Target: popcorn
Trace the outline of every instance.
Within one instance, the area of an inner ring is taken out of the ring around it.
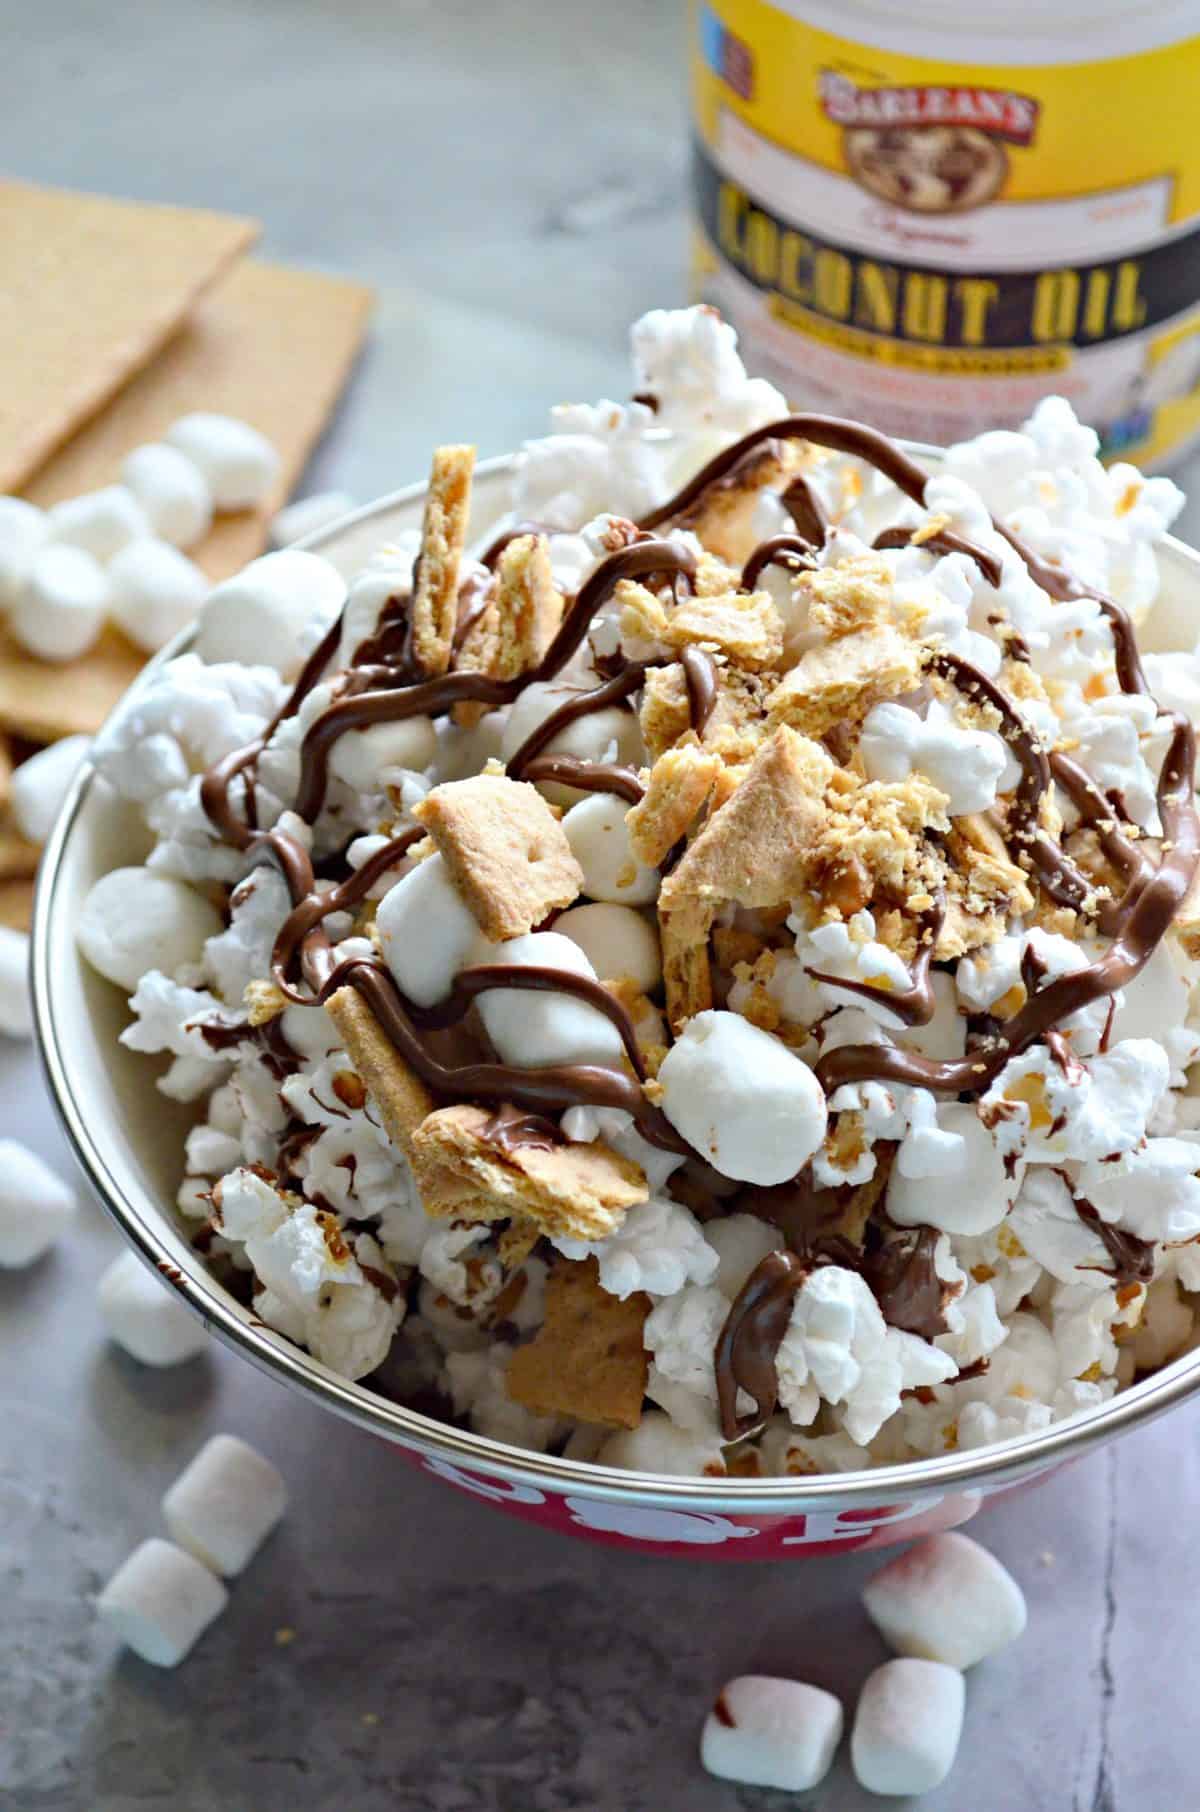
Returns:
[[[602,1287],[622,1299],[642,1289],[651,1296],[671,1297],[687,1283],[706,1284],[712,1281],[720,1264],[716,1251],[708,1244],[697,1220],[686,1208],[666,1197],[652,1197],[648,1202],[629,1208],[620,1227],[604,1241],[586,1242],[556,1238],[553,1243],[567,1258],[597,1257]]]
[[[841,1739],[844,1720],[841,1702],[829,1692],[800,1682],[759,1676],[740,1676],[723,1687],[704,1725],[701,1740],[701,1763],[707,1771],[719,1778],[795,1792],[815,1787],[828,1772]]]
[[[598,1463],[626,1470],[676,1476],[725,1477],[726,1469],[719,1436],[714,1433],[680,1426],[664,1413],[650,1411],[645,1413],[637,1429],[619,1432],[606,1440],[596,1455]]]
[[[899,1654],[922,1658],[964,1671],[1012,1642],[1024,1632],[1027,1616],[1024,1597],[1014,1578],[988,1551],[964,1534],[953,1532],[928,1537],[889,1562],[872,1577],[862,1592],[865,1609],[889,1645]]]
[[[734,1013],[709,1010],[692,1018],[665,1058],[659,1072],[665,1114],[684,1135],[723,1175],[768,1186],[794,1176],[816,1149],[825,1133],[826,1111],[823,1093],[811,1070],[777,1040]]]
[[[918,1795],[932,1790],[945,1780],[953,1766],[961,1734],[965,1703],[962,1673],[937,1661],[905,1658],[886,1663],[871,1673],[860,1694],[851,1737],[851,1759],[856,1780],[871,1792],[889,1796]]]
[[[165,1493],[162,1503],[164,1521],[172,1539],[213,1572],[227,1578],[240,1574],[287,1509],[287,1488],[277,1469],[250,1445],[234,1436],[220,1433],[208,1440]]]
[[[147,519],[152,533],[177,548],[187,549],[203,539],[212,523],[213,499],[209,483],[197,464],[179,449],[164,442],[144,443],[128,453],[121,467],[121,480],[137,499]]]
[[[154,1367],[169,1367],[196,1356],[208,1346],[208,1337],[198,1317],[182,1305],[166,1282],[154,1275],[136,1253],[125,1251],[105,1271],[98,1282],[97,1297],[100,1314],[110,1338],[141,1363]]]
[[[988,810],[995,802],[997,788],[1006,767],[1006,752],[1000,738],[990,732],[958,728],[944,706],[935,698],[922,719],[916,712],[887,700],[874,706],[864,722],[860,748],[869,779],[900,781],[916,770],[947,796],[949,816]]]
[[[887,1212],[899,1226],[929,1225],[949,1233],[979,1234],[998,1224],[1005,1216],[1019,1187],[1020,1167],[1006,1163],[999,1141],[974,1105],[951,1102],[939,1106],[935,1125],[909,1132],[901,1146],[887,1189]]]
[[[224,415],[207,412],[194,412],[180,418],[167,430],[166,442],[190,460],[206,479],[217,511],[233,511],[254,508],[264,501],[276,483],[280,468],[279,456],[269,441],[249,424]]]
[[[97,558],[82,548],[51,541],[34,553],[8,615],[8,626],[14,639],[28,652],[46,661],[67,662],[82,656],[97,639],[110,603],[111,584]]]
[[[93,884],[84,902],[76,934],[80,950],[95,970],[128,992],[137,990],[149,970],[168,976],[201,961],[207,941],[221,933],[221,918],[202,896],[179,880],[138,868],[123,868],[110,871]]]
[[[37,1261],[61,1237],[74,1220],[77,1207],[74,1191],[33,1152],[13,1139],[0,1139],[0,1269],[23,1268]]]
[[[716,1400],[716,1382],[710,1357],[729,1311],[729,1301],[718,1287],[691,1284],[660,1302],[647,1318],[644,1329],[645,1344],[661,1377],[685,1387],[700,1396]]]
[[[983,1121],[992,1124],[999,1149],[1005,1152],[1020,1150],[1030,1162],[1098,1159],[1131,1151],[1145,1136],[1147,1121],[1169,1082],[1169,1063],[1163,1048],[1148,1039],[1130,1039],[1086,1063],[1061,1064],[1047,1047],[1039,1044],[1008,1062],[979,1104]]]
[[[226,1590],[205,1565],[170,1542],[153,1537],[135,1550],[115,1573],[96,1600],[97,1612],[114,1630],[124,1644],[145,1661],[160,1667],[174,1667],[186,1657],[206,1628],[221,1614],[229,1600]]]

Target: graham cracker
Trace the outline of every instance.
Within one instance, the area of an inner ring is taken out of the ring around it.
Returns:
[[[33,877],[0,881],[0,925],[13,929],[28,932],[31,926],[35,884]]]
[[[4,247],[5,280],[0,289],[0,492],[14,492],[37,466],[154,355],[203,292],[259,235],[254,221],[206,211],[136,202],[5,181],[0,182],[0,241]]]
[[[596,1260],[576,1261],[557,1260],[546,1285],[545,1323],[533,1341],[515,1350],[506,1375],[506,1392],[513,1399],[538,1414],[565,1414],[586,1422],[628,1428],[639,1426],[650,1358],[644,1347],[644,1324],[652,1306],[649,1297],[639,1291],[622,1301],[607,1293],[600,1284]]]
[[[347,986],[336,991],[324,1005],[338,1032],[343,1047],[372,1100],[391,1140],[410,1161],[413,1154],[412,1136],[433,1109],[433,1098],[417,1075],[406,1065],[367,1004],[352,987]]]
[[[282,460],[278,484],[259,510],[217,517],[207,538],[190,553],[214,580],[230,575],[264,549],[270,519],[298,477],[340,391],[365,329],[372,293],[359,284],[246,260],[199,307],[162,353],[32,479],[24,494],[42,507],[116,480],[123,457],[141,442],[158,439],[180,415],[199,409],[229,413],[250,421],[273,441]],[[47,664],[23,652],[0,630],[0,726],[45,742],[73,732],[97,732],[147,658],[110,626],[90,652],[72,663]]]
[[[6,807],[10,798],[13,767],[13,756],[12,751],[5,737],[0,734],[0,809]]]

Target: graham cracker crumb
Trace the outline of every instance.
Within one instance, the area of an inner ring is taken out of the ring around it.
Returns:
[[[697,741],[681,744],[661,755],[652,767],[644,798],[625,815],[632,848],[637,859],[648,867],[657,867],[693,824],[704,805],[722,765],[720,758],[703,750]]]
[[[483,1135],[492,1115],[472,1104],[457,1104],[431,1112],[413,1136],[413,1169],[427,1213],[433,1218],[471,1221],[522,1220],[553,1236],[592,1240],[604,1238],[619,1227],[628,1208],[648,1199],[648,1185],[639,1167],[599,1142],[557,1145],[548,1149],[532,1145],[503,1149]]]
[[[460,565],[467,532],[475,451],[473,446],[449,445],[435,450],[423,521],[422,538],[412,604],[412,638],[414,655],[422,670],[432,677],[449,670],[456,624]]]
[[[584,877],[558,819],[534,786],[502,776],[482,775],[437,786],[414,807],[413,815],[428,829],[456,885],[487,937],[497,941],[523,935],[544,920],[550,911],[569,905],[579,894]]]
[[[324,1004],[355,1071],[365,1085],[391,1141],[411,1161],[413,1153],[413,1134],[433,1108],[433,1098],[419,1078],[404,1062],[365,1001],[352,987],[344,986]]]
[[[268,1023],[284,1011],[287,1004],[286,998],[276,983],[266,979],[248,982],[243,995],[243,1003],[246,1008],[248,1022],[253,1027]]]
[[[807,627],[835,640],[860,631],[874,630],[887,624],[891,617],[894,587],[890,570],[881,555],[870,554],[834,567],[808,569],[798,574],[793,583],[793,594],[807,602]]]
[[[830,643],[808,650],[767,700],[770,725],[787,724],[813,738],[819,738],[840,724],[859,724],[877,701],[917,689],[921,676],[920,648],[887,623],[868,630],[857,630]]]
[[[725,656],[732,665],[753,672],[779,665],[783,647],[782,626],[773,600],[766,591],[749,594],[732,591],[721,594],[687,597],[669,612],[656,594],[636,581],[624,580],[616,587],[616,598],[621,608],[620,626],[622,637],[628,641],[652,643],[676,650],[688,645],[702,646]]]
[[[533,1341],[515,1350],[505,1378],[509,1397],[539,1415],[561,1415],[609,1427],[635,1428],[640,1423],[649,1365],[643,1331],[651,1300],[640,1291],[622,1301],[601,1288],[596,1260],[578,1262],[559,1259],[547,1281],[545,1323]]]

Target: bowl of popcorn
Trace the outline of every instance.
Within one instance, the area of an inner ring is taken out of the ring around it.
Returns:
[[[44,863],[34,934],[34,1003],[50,1084],[85,1172],[138,1251],[230,1345],[438,1476],[522,1518],[618,1544],[744,1559],[883,1544],[964,1521],[987,1495],[1035,1477],[1193,1391],[1200,1265],[1200,1114],[1188,1080],[1200,1053],[1200,830],[1194,806],[1197,558],[1165,533],[1182,500],[1172,483],[1098,461],[1096,437],[1056,398],[1024,425],[940,451],[899,446],[858,423],[800,414],[742,367],[732,331],[708,308],[648,314],[633,329],[636,400],[559,409],[548,437],[484,465],[463,445],[438,448],[428,480],[215,587],[197,624],[152,662],[98,738],[57,822]]]

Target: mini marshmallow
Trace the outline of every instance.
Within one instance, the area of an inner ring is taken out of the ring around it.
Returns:
[[[655,900],[659,885],[659,872],[638,862],[633,852],[626,823],[627,803],[615,795],[596,791],[570,808],[561,824],[583,873],[583,893],[594,901],[640,905]]]
[[[484,1027],[501,1061],[527,1069],[558,1064],[618,1064],[624,1048],[616,1026],[597,1009],[567,994],[498,988],[480,995],[478,1005]],[[530,933],[494,946],[482,959],[496,964],[543,965],[594,980],[596,975],[584,952],[569,939],[553,931]]]
[[[294,501],[275,515],[270,525],[270,539],[275,548],[284,548],[317,534],[357,508],[357,501],[344,492],[329,491],[319,493]]]
[[[167,443],[190,459],[200,470],[208,484],[217,511],[231,511],[254,508],[264,500],[279,477],[280,457],[268,439],[246,422],[218,413],[195,412],[178,419],[165,434]]]
[[[451,879],[440,853],[423,859],[389,890],[377,906],[376,925],[382,953],[401,991],[419,1007],[430,1007],[447,996],[457,973],[484,942],[479,926]]]
[[[646,754],[638,720],[634,714],[614,706],[591,712],[560,730],[546,746],[546,753],[562,754],[593,761],[615,758],[617,762],[639,766],[645,762]],[[504,726],[501,748],[502,759],[507,762],[531,733],[556,709],[574,695],[572,687],[558,683],[534,683],[525,688],[509,710]],[[538,783],[539,789],[551,803],[568,806],[590,796],[560,783]]]
[[[124,460],[120,475],[141,506],[155,535],[178,548],[191,548],[207,534],[212,522],[213,500],[208,482],[200,468],[180,450],[161,441],[137,446]]]
[[[76,929],[77,944],[85,958],[99,973],[131,993],[148,971],[156,970],[170,976],[183,965],[201,961],[206,940],[221,933],[224,925],[218,912],[199,892],[180,880],[139,867],[115,869],[95,882],[87,894]]]
[[[856,1780],[870,1791],[885,1796],[915,1795],[932,1790],[947,1777],[955,1759],[961,1734],[965,1702],[963,1675],[955,1669],[934,1661],[904,1658],[887,1662],[868,1676],[858,1702],[851,1739],[851,1759]]]
[[[708,1010],[693,1016],[662,1062],[658,1079],[663,1089],[662,1108],[668,1119],[724,1176],[764,1185],[779,1184],[794,1176],[819,1147],[825,1135],[827,1118],[824,1094],[811,1069],[777,1039],[732,1011]]]
[[[129,542],[112,560],[108,569],[112,595],[109,614],[118,627],[139,647],[152,654],[191,623],[211,588],[209,580],[197,565],[165,540],[147,538]]]
[[[110,1338],[132,1357],[151,1367],[169,1367],[194,1357],[208,1345],[208,1337],[199,1319],[181,1305],[169,1286],[154,1275],[133,1251],[123,1252],[101,1275],[97,1288],[98,1308]]]
[[[286,550],[262,556],[212,590],[200,615],[196,643],[197,654],[206,663],[234,662],[249,666],[266,665],[287,678],[295,677],[308,653],[336,618],[346,596],[345,582],[331,563],[316,555],[297,550]]]
[[[391,723],[380,723],[361,730],[350,730],[338,738],[330,753],[329,768],[332,775],[357,791],[365,793],[382,791],[388,770],[422,771],[432,763],[437,753],[437,736],[432,720],[422,715]]]
[[[32,1151],[12,1139],[0,1139],[0,1268],[19,1268],[32,1264],[55,1243],[74,1218],[77,1206],[74,1191]]]
[[[46,513],[21,498],[0,495],[0,611],[9,608],[16,600],[33,556],[45,540],[49,531]]]
[[[631,907],[610,903],[594,903],[570,909],[556,917],[554,928],[558,934],[568,937],[584,951],[597,975],[606,980],[630,977],[642,993],[650,994],[662,977],[661,953],[657,934],[649,922]]]
[[[96,1600],[97,1613],[114,1627],[122,1642],[143,1660],[160,1667],[174,1667],[185,1658],[201,1635],[228,1604],[228,1594],[218,1579],[194,1557],[168,1541],[152,1537],[135,1550],[117,1571]]]
[[[795,1792],[814,1788],[827,1774],[842,1735],[844,1719],[841,1702],[827,1691],[798,1681],[751,1675],[736,1678],[723,1687],[704,1725],[701,1740],[701,1762],[707,1772],[719,1778]]]
[[[29,939],[26,933],[0,925],[0,1034],[13,1038],[30,1036],[32,1032],[32,1004],[29,985]]]
[[[104,570],[92,554],[78,547],[51,542],[33,555],[22,587],[10,610],[9,625],[12,635],[27,651],[49,662],[74,660],[92,646],[101,631],[110,600],[110,586]]]
[[[888,1182],[887,1213],[900,1226],[930,1226],[949,1233],[973,1235],[983,1233],[1003,1220],[1018,1191],[1023,1169],[1018,1163],[1008,1167],[996,1141],[972,1105],[952,1102],[939,1105],[936,1128],[921,1129],[906,1140]]]
[[[136,496],[124,484],[113,484],[56,504],[49,512],[49,531],[51,539],[88,553],[101,563],[105,563],[130,541],[151,534],[151,525]]]
[[[864,1607],[886,1641],[898,1654],[923,1658],[964,1670],[1014,1641],[1025,1629],[1027,1615],[1024,1594],[1009,1572],[985,1548],[964,1534],[952,1532],[933,1535],[887,1563],[868,1583],[863,1592]]]
[[[250,1445],[236,1437],[220,1433],[208,1441],[170,1487],[162,1500],[164,1521],[172,1539],[216,1573],[228,1578],[240,1573],[284,1515],[288,1502],[287,1487],[277,1469]]]
[[[66,737],[39,750],[16,768],[12,776],[10,800],[12,815],[23,836],[39,846],[45,843],[76,771],[86,755],[91,740],[86,734]]]

